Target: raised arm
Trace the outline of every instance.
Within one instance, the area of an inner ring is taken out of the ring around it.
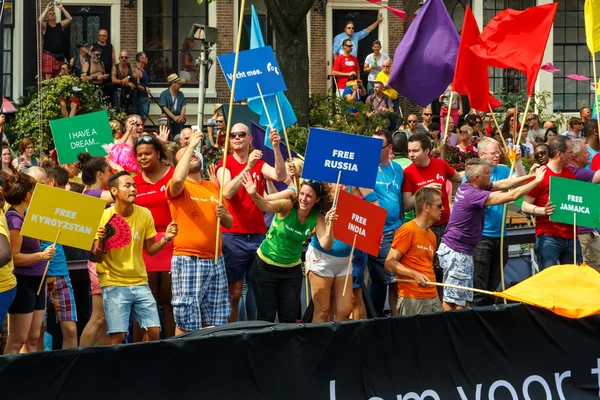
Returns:
[[[279,199],[273,200],[268,200],[264,198],[257,193],[256,185],[252,178],[248,172],[243,172],[240,176],[240,183],[243,184],[247,192],[261,211],[280,214],[287,214],[293,206],[292,200],[283,200]]]
[[[203,132],[195,130],[192,134],[190,141],[176,167],[169,187],[170,197],[178,197],[182,192],[184,188],[184,184],[187,177],[192,157],[197,146],[203,139]]]
[[[72,21],[72,17],[69,13],[64,7],[60,1],[57,5],[57,6],[61,11],[65,18],[60,21],[62,22],[60,22],[63,28],[63,29],[69,26]]]
[[[522,197],[528,193],[542,181],[547,167],[536,168],[535,175],[535,179],[528,183],[515,189],[508,192],[492,192],[488,197],[484,205],[486,206],[490,206],[507,203],[507,202],[514,201]],[[525,180],[529,177],[520,177],[516,178],[508,178],[511,179],[523,179]]]
[[[375,29],[376,29],[378,25],[382,22],[383,18],[383,14],[379,13],[375,22],[367,27],[366,30],[370,33]]]
[[[40,23],[42,31],[42,33],[45,33],[46,28],[46,24],[45,19],[48,12],[53,6],[53,4],[51,1],[44,10],[38,19],[39,24]]]
[[[265,163],[262,168],[261,172],[266,179],[282,182],[287,178],[287,172],[285,167],[285,163],[281,152],[280,145],[281,137],[275,129],[271,129],[270,140],[273,148],[274,154],[275,164],[274,168]]]
[[[491,190],[493,192],[511,189],[524,183],[535,176],[537,176],[537,170],[539,169],[539,165],[535,164],[531,169],[530,174],[521,176],[514,177],[510,177],[502,180],[493,182]]]
[[[334,240],[333,233],[333,229],[329,229],[329,234],[327,234],[327,222],[333,224],[337,218],[337,215],[334,208],[332,208],[326,214],[325,218],[319,213],[317,217],[316,231],[316,235],[320,245],[324,250],[330,250],[333,246]]]

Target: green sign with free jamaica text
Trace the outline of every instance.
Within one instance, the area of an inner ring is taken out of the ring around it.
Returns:
[[[70,163],[77,162],[78,153],[87,152],[94,156],[106,156],[107,153],[102,146],[114,142],[110,125],[107,110],[49,121],[56,149],[59,162],[62,165]]]
[[[570,224],[574,224],[574,213],[576,216],[576,225],[592,228],[600,228],[600,186],[596,184],[584,182],[552,176],[550,179],[550,200],[556,208],[550,217],[550,221]]]

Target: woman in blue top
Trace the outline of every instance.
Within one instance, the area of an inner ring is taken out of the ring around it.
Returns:
[[[310,272],[309,276],[314,306],[313,318],[312,322],[343,321],[349,320],[353,308],[352,289],[352,279],[345,280],[348,273],[348,265],[352,247],[334,238],[333,246],[329,251],[322,248],[317,237],[313,235],[306,254],[306,269]],[[330,192],[335,193],[336,185],[332,183]],[[347,286],[345,297],[343,294],[345,281]],[[342,186],[341,190],[347,190],[347,186]],[[334,309],[332,310],[332,299]]]

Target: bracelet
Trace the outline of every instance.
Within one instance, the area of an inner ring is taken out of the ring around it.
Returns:
[[[168,243],[172,241],[173,239],[174,238],[167,239],[166,235],[165,237],[164,235],[163,238],[165,241],[165,243]]]

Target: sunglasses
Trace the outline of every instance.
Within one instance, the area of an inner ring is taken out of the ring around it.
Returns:
[[[415,120],[410,120],[407,122],[412,123],[416,123],[419,121]]]
[[[147,136],[142,136],[137,139],[136,143],[138,143],[142,142],[142,141],[146,143],[150,143],[153,139],[153,137],[149,135],[145,135]]]
[[[81,169],[81,163],[71,163],[72,166],[78,169]]]
[[[245,132],[231,132],[230,136],[234,138],[237,137],[241,138],[245,138],[247,135],[247,133]]]
[[[434,206],[440,209],[443,207],[443,203],[434,204],[432,203],[426,203],[433,207]]]
[[[537,120],[537,118],[533,117],[525,119],[528,121]]]
[[[425,113],[422,115],[427,116],[431,116],[434,114],[430,113]]]
[[[482,124],[482,121],[481,120],[477,120],[476,123],[477,124]]]
[[[460,133],[463,134],[469,134],[470,132],[465,130],[461,130]]]
[[[547,151],[543,150],[544,151],[541,151],[534,153],[534,157],[543,156],[547,154]]]
[[[352,27],[346,27],[346,29],[354,30],[356,28]]]
[[[121,56],[120,59],[127,59],[130,57],[126,56]]]
[[[304,179],[302,182],[303,184],[306,183],[314,189],[317,195],[317,196],[321,196],[322,190],[322,182],[320,181],[312,180],[308,179]]]
[[[222,120],[218,120],[215,122],[219,123],[223,123],[226,121]]]
[[[101,55],[101,53],[92,53],[93,56],[100,57]]]
[[[346,47],[353,48],[353,45],[343,45]]]

